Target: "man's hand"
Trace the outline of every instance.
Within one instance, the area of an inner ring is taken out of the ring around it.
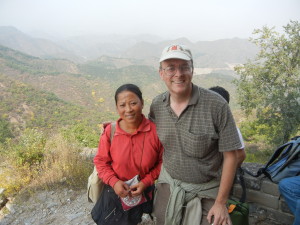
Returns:
[[[207,218],[209,223],[215,225],[232,225],[228,211],[226,205],[224,204],[218,203],[216,201],[210,210],[207,216]]]
[[[210,224],[219,225],[232,225],[228,211],[226,207],[226,203],[231,189],[236,171],[237,165],[237,161],[236,152],[234,151],[228,151],[223,153],[224,158],[221,178],[220,185],[218,193],[216,200],[214,204],[210,210],[207,217],[208,221]],[[214,217],[213,221],[212,222],[212,217]]]
[[[113,188],[115,192],[118,196],[123,198],[127,196],[129,193],[130,189],[128,185],[124,182],[120,180],[116,182]]]

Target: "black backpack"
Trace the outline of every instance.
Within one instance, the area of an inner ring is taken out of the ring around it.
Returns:
[[[284,178],[300,175],[300,136],[296,136],[289,141],[278,148],[271,157],[267,164],[263,167],[258,170],[257,174],[254,174],[244,168],[245,172],[252,176],[257,177],[263,174],[269,178],[272,182],[277,183]]]

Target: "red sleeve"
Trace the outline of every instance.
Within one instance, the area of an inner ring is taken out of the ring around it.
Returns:
[[[147,186],[150,186],[154,184],[155,180],[157,180],[160,173],[162,163],[163,147],[158,137],[157,136],[156,129],[155,132],[155,136],[154,134],[155,140],[156,144],[157,143],[156,147],[157,155],[157,161],[154,167],[147,173],[143,179],[140,180]]]
[[[110,145],[111,147],[110,139],[111,125],[108,125],[103,132],[100,138],[98,149],[97,153],[94,159],[94,163],[96,167],[98,174],[99,178],[105,183],[113,187],[118,180],[119,180],[116,174],[113,170],[111,165],[112,159],[110,153]]]

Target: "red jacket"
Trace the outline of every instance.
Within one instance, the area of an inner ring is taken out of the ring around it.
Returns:
[[[98,172],[98,176],[102,179],[104,183],[109,184],[112,188],[118,180],[126,181],[132,178],[139,173],[142,182],[147,186],[154,184],[154,182],[158,177],[160,172],[162,161],[163,146],[159,140],[157,134],[155,124],[143,116],[143,120],[137,131],[133,134],[126,133],[119,126],[119,121],[122,119],[118,119],[112,143],[111,146],[110,139],[111,125],[107,126],[101,136],[97,153],[94,159],[94,163]]]

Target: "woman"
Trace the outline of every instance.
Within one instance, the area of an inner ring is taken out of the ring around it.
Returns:
[[[106,185],[102,195],[93,209],[92,214],[94,221],[98,224],[136,224],[140,222],[142,215],[149,206],[151,194],[146,194],[148,201],[125,211],[121,203],[121,199],[140,196],[146,192],[152,187],[160,172],[163,148],[157,136],[155,124],[145,118],[142,112],[144,103],[140,89],[136,85],[130,84],[126,84],[119,87],[115,94],[116,109],[120,117],[115,124],[115,130],[112,143],[110,139],[112,124],[108,125],[105,129],[101,137],[97,154],[94,159],[94,162],[98,172],[99,176]],[[138,183],[130,186],[124,182],[136,176],[137,174],[141,180]]]

